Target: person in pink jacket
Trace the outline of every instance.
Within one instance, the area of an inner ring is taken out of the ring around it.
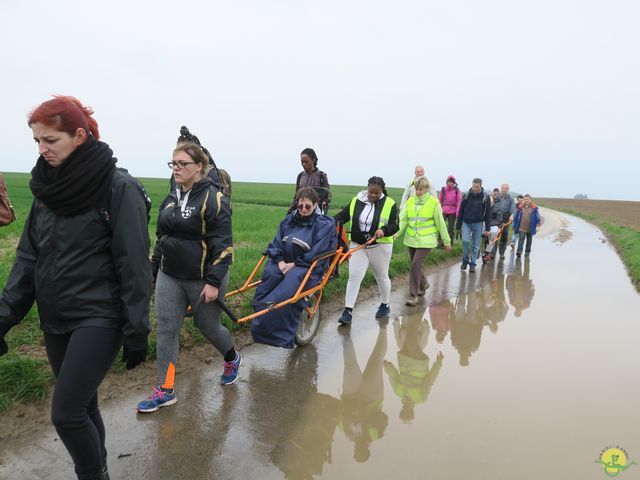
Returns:
[[[448,175],[446,182],[446,186],[442,187],[438,197],[442,208],[443,214],[451,240],[451,246],[453,246],[454,240],[454,228],[462,197],[462,196],[455,178],[453,175]]]

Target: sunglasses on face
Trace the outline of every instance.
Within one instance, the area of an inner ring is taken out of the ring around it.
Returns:
[[[181,170],[182,169],[186,168],[186,166],[191,164],[195,164],[197,162],[190,161],[192,162],[182,161],[171,161],[167,163],[167,164],[170,169],[172,169],[176,168]]]
[[[297,207],[298,210],[305,211],[314,209],[312,204],[298,204]]]

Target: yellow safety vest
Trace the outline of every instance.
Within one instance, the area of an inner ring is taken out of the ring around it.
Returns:
[[[413,237],[417,235],[424,236],[435,234],[438,230],[434,221],[435,210],[438,200],[433,196],[429,195],[425,203],[416,211],[416,197],[411,197],[405,205],[407,216],[407,235]]]
[[[381,228],[389,223],[389,220],[392,208],[395,202],[392,198],[387,195],[384,203],[382,209],[379,220],[378,228]],[[350,217],[352,225],[358,220],[354,218],[355,207],[357,199],[357,197],[354,197],[351,202],[350,207]],[[376,243],[394,243],[393,236],[386,236],[376,240]],[[351,235],[349,235],[349,240],[351,240]]]

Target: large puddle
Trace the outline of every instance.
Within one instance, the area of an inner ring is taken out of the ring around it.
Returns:
[[[236,478],[309,478],[504,479],[609,479],[598,461],[604,448],[618,446],[640,463],[640,387],[634,379],[640,369],[640,297],[632,286],[618,257],[594,227],[580,220],[547,211],[545,228],[534,240],[531,258],[516,259],[509,249],[505,260],[480,267],[475,275],[459,271],[459,264],[429,276],[431,287],[418,307],[404,307],[405,289],[394,292],[392,302],[393,315],[385,326],[374,319],[376,300],[366,301],[356,308],[351,331],[338,329],[333,317],[325,316],[318,340],[309,346],[288,352],[258,345],[246,348],[242,382],[228,389],[217,385],[218,369],[198,370],[178,377],[179,403],[152,415],[136,416],[133,410],[139,396],[105,406],[112,478]],[[73,468],[52,429],[7,453],[0,478],[68,478]],[[619,478],[640,478],[640,465],[633,465]]]

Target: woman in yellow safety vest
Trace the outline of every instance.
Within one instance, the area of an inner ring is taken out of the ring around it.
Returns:
[[[414,184],[416,191],[416,195],[409,198],[400,213],[400,228],[397,236],[406,231],[404,243],[409,249],[409,254],[411,259],[410,282],[410,294],[405,304],[411,306],[417,305],[417,296],[424,296],[429,285],[424,272],[424,260],[431,249],[438,245],[438,232],[444,243],[444,250],[451,251],[450,238],[438,199],[429,193],[430,185],[426,177],[420,177],[415,180]]]
[[[398,208],[393,199],[388,196],[385,187],[385,183],[382,178],[374,176],[369,179],[367,189],[359,192],[345,208],[333,217],[338,222],[351,223],[349,239],[351,248],[367,243],[372,237],[377,238],[375,242],[363,249],[359,250],[352,255],[349,262],[349,278],[345,295],[345,308],[339,320],[340,325],[351,325],[352,313],[362,280],[369,266],[371,266],[380,292],[381,303],[376,313],[376,318],[384,318],[389,316],[390,312],[389,302],[391,287],[388,271],[393,248],[393,236],[398,230]]]

